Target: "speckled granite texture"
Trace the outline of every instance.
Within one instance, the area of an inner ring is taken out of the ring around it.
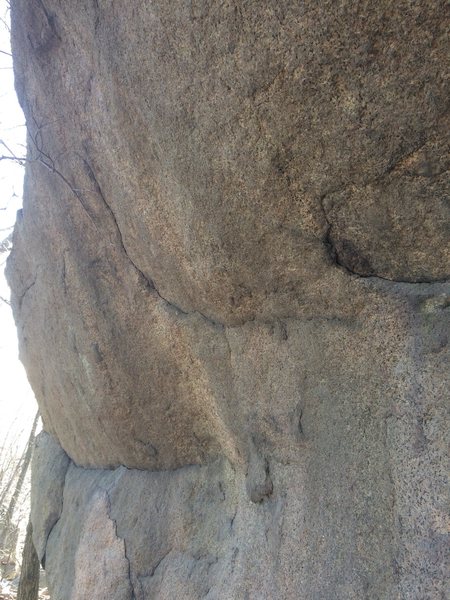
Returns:
[[[448,543],[448,344],[449,318],[448,91],[445,67],[448,48],[445,1],[337,1],[13,0],[12,38],[17,91],[26,115],[29,136],[23,213],[18,220],[8,269],[22,358],[41,409],[45,430],[36,453],[33,480],[33,523],[36,547],[45,566],[53,600],[173,600],[441,600],[446,597],[445,575]]]

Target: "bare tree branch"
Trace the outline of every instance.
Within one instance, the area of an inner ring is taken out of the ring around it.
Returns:
[[[22,163],[28,160],[26,157],[19,157],[12,155],[13,156],[4,155],[0,155],[0,161],[3,160],[7,160],[14,161],[18,163],[22,166],[24,165]]]
[[[4,18],[0,17],[0,21],[9,33],[11,33],[10,27],[6,20]]]

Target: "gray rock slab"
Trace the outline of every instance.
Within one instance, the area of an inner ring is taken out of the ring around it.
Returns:
[[[47,541],[52,529],[59,519],[63,508],[63,493],[66,473],[70,463],[70,459],[53,436],[43,431],[37,436],[33,453],[31,473],[31,485],[32,489],[31,500],[31,518],[33,525],[33,542],[39,559],[42,563],[45,557]]]

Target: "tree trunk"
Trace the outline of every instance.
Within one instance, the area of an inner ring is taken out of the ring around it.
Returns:
[[[38,596],[40,564],[32,539],[32,527],[31,520],[29,520],[28,524],[23,552],[21,572],[17,596],[17,600],[37,600]]]

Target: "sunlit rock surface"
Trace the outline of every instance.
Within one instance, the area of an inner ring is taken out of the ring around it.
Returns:
[[[448,407],[449,251],[446,56],[444,2],[215,2],[14,0],[12,7],[16,87],[27,118],[29,138],[23,213],[18,220],[8,269],[23,361],[41,408],[45,429],[35,461],[33,511],[35,543],[46,568],[53,600],[148,599],[439,599],[445,596],[446,501],[446,411]]]

